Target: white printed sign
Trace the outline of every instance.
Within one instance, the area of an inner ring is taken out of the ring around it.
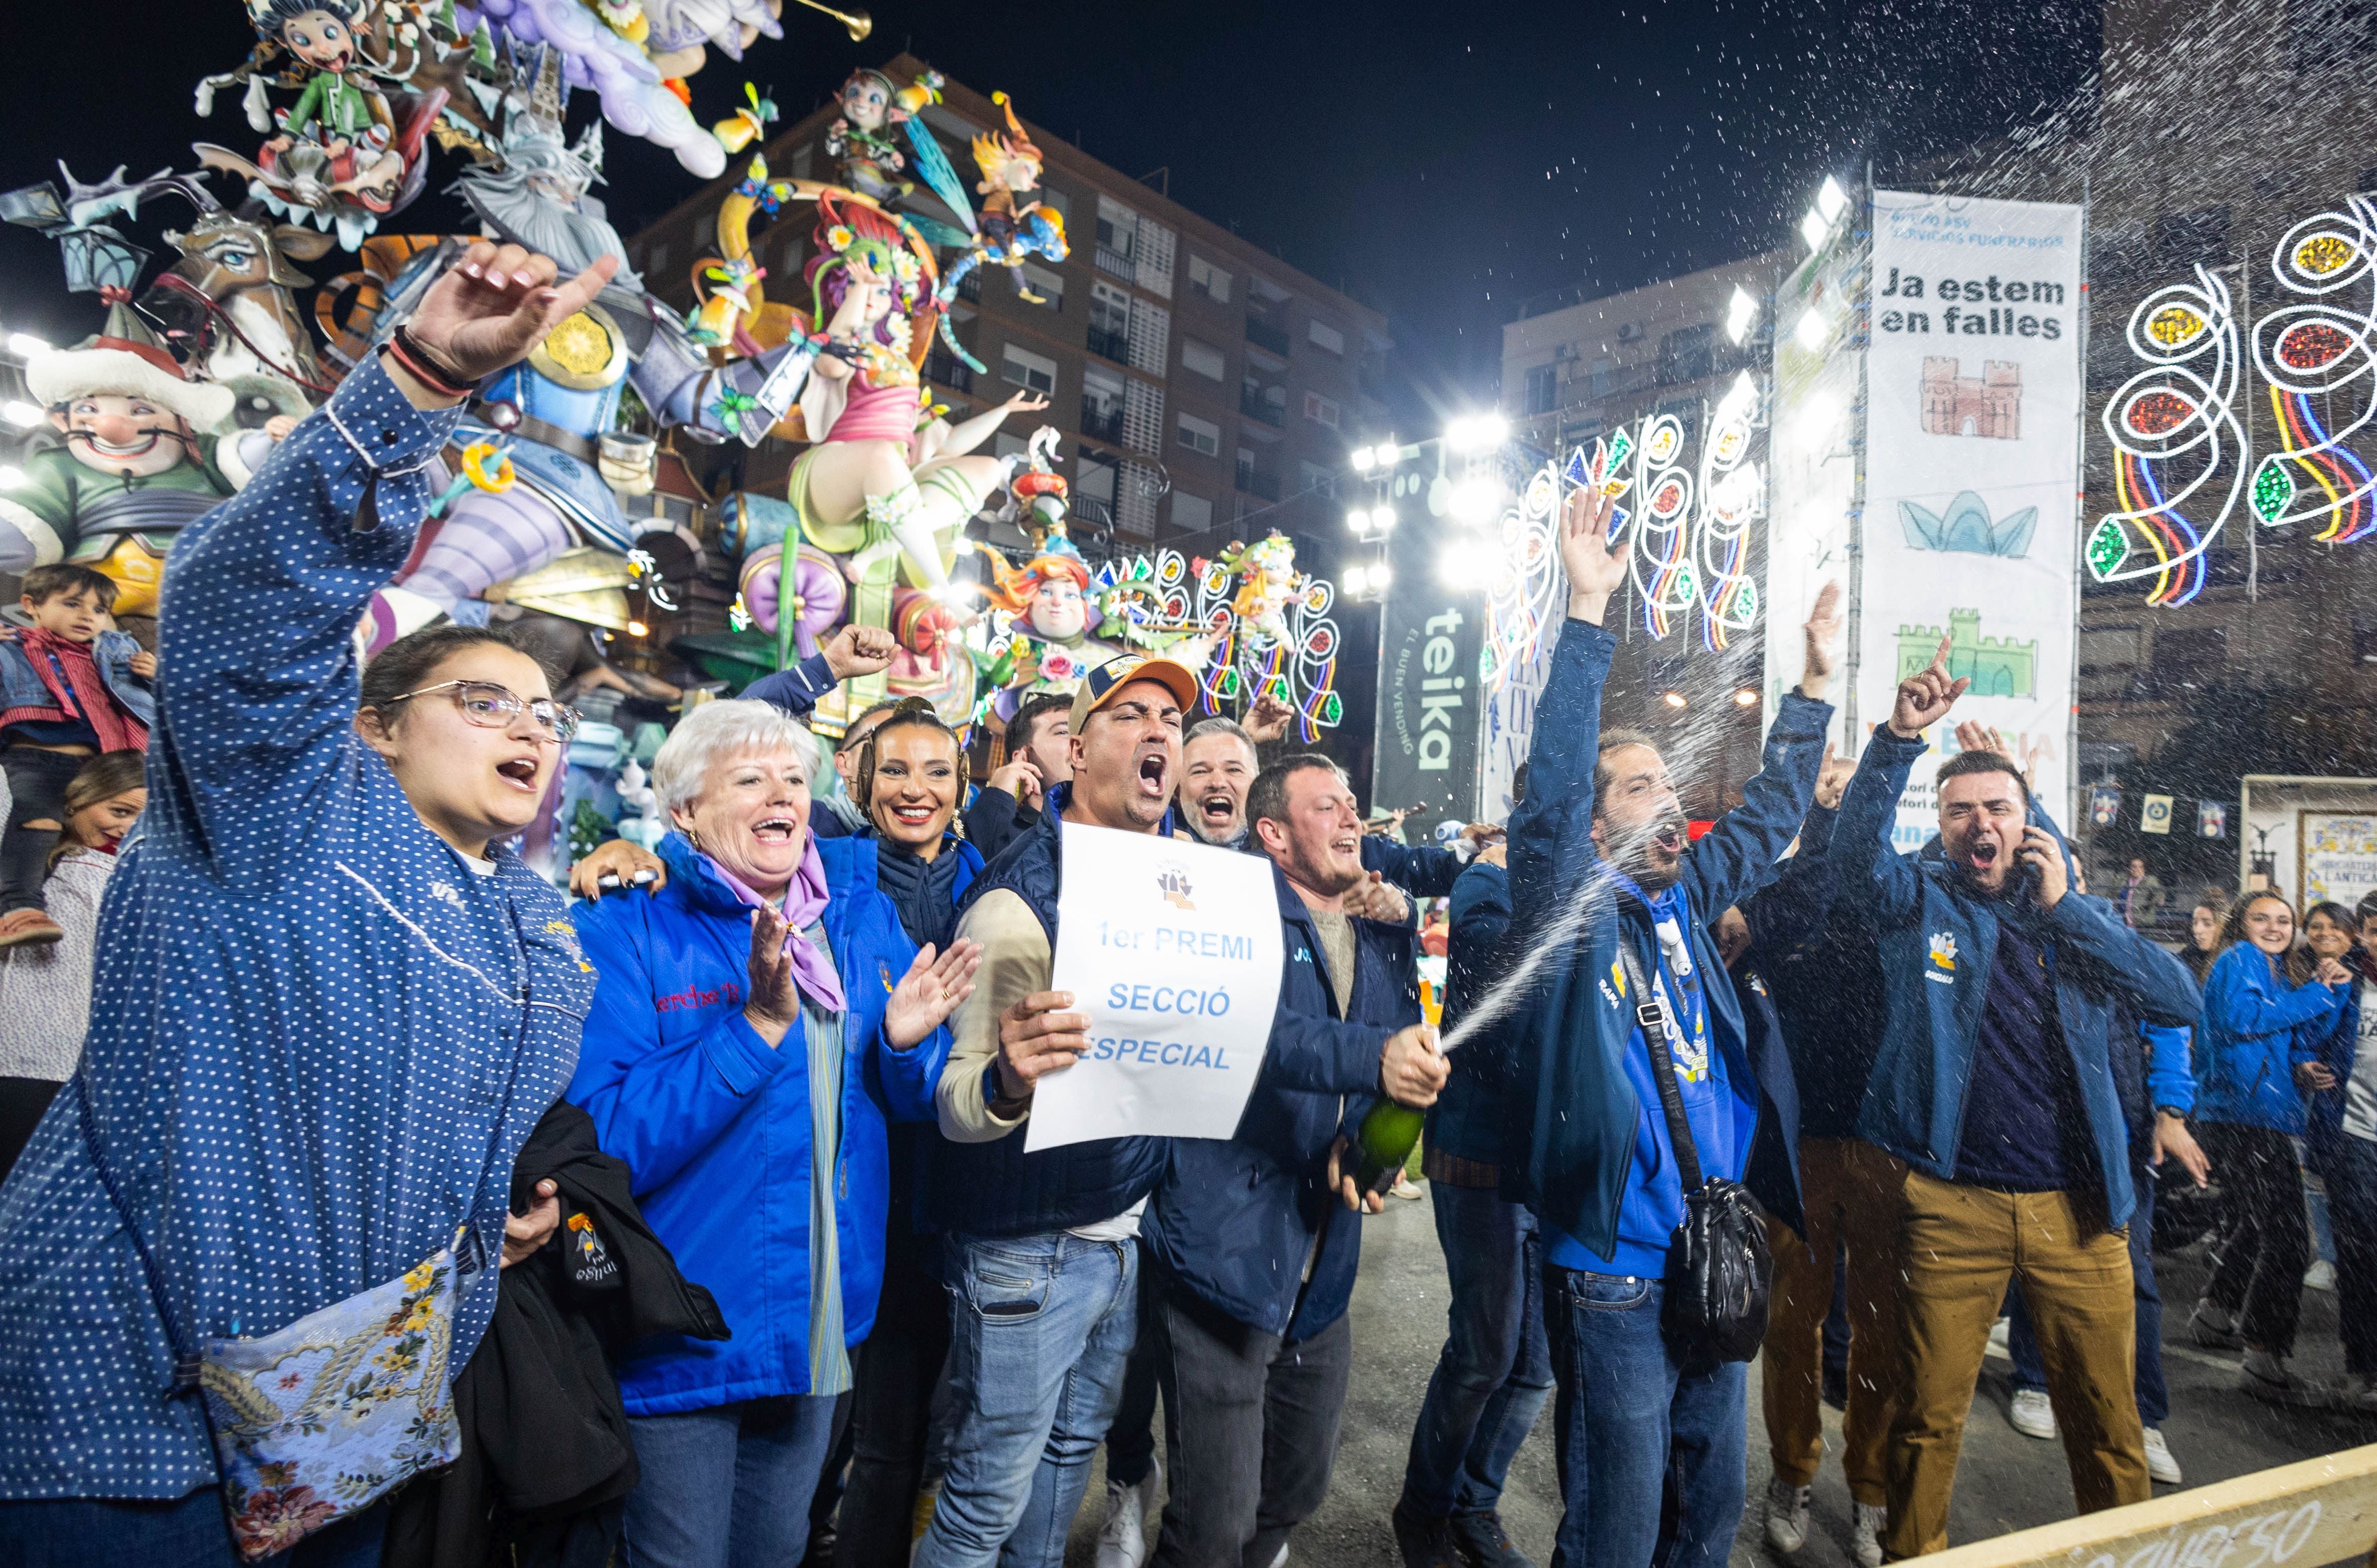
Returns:
[[[1072,992],[1075,1011],[1088,1015],[1092,1048],[1079,1061],[1040,1079],[1027,1129],[1026,1152],[1085,1141],[1133,1136],[1233,1137],[1261,1066],[1280,987],[1284,949],[1272,865],[1264,856],[1068,822],[1065,826],[1051,988]]]

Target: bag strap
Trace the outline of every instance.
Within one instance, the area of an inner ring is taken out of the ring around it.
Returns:
[[[74,1082],[84,1140],[98,1176],[130,1239],[142,1268],[147,1286],[176,1356],[169,1394],[183,1394],[199,1387],[202,1359],[177,1325],[161,1270],[143,1238],[103,1154],[89,1078],[88,1055],[76,1071]]]
[[[1672,1058],[1677,1027],[1649,981],[1621,921],[1617,936],[1620,960],[1638,998],[1635,1015],[1643,1033],[1659,1096],[1666,1119],[1682,1191],[1688,1194],[1701,1190],[1704,1183],[1696,1148],[1681,1102]]]

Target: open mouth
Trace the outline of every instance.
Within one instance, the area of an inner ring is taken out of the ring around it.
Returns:
[[[1161,753],[1151,753],[1142,757],[1139,768],[1138,775],[1143,792],[1158,796],[1169,792],[1168,761]]]
[[[131,457],[146,454],[156,447],[159,437],[153,431],[137,440],[120,444],[108,441],[94,435],[85,434],[88,444],[95,452],[110,457]]]
[[[1224,791],[1208,795],[1199,801],[1198,809],[1209,826],[1220,827],[1227,824],[1235,813],[1236,804],[1232,796]]]
[[[1987,869],[1995,864],[1999,854],[1999,845],[1992,840],[1981,840],[1974,843],[1970,847],[1969,854],[1972,866],[1977,869]]]
[[[792,818],[780,816],[762,820],[752,826],[751,832],[755,840],[763,844],[790,844],[798,832],[798,825]]]
[[[1360,834],[1345,834],[1332,839],[1329,844],[1332,853],[1343,856],[1358,857]]]
[[[525,791],[533,789],[537,784],[540,768],[539,759],[533,756],[521,756],[506,760],[496,765],[496,772]]]
[[[1660,827],[1652,836],[1651,843],[1659,851],[1669,856],[1681,855],[1687,841],[1686,830],[1680,825],[1671,823]]]

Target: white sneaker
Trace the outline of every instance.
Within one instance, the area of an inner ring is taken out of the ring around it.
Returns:
[[[1811,1488],[1791,1485],[1778,1476],[1771,1478],[1766,1496],[1765,1540],[1775,1551],[1787,1555],[1799,1551],[1806,1543],[1810,1516]]]
[[[1289,1550],[1286,1543],[1283,1543],[1278,1552],[1271,1563],[1269,1568],[1285,1568],[1288,1562]]]
[[[1989,1347],[2002,1355],[2010,1355],[2009,1340],[2010,1318],[2001,1317],[1995,1321],[1989,1331],[1987,1343]]]
[[[2334,1263],[2322,1259],[2314,1262],[2306,1272],[2303,1281],[2304,1287],[2330,1292],[2336,1290],[2335,1272]]]
[[[2156,1482],[2174,1486],[2184,1484],[2182,1471],[2168,1449],[2162,1433],[2158,1429],[2148,1427],[2144,1429],[2144,1455],[2151,1478]]]
[[[1880,1568],[1883,1561],[1883,1550],[1880,1539],[1886,1519],[1886,1511],[1882,1506],[1853,1503],[1852,1557],[1863,1568]]]
[[[1396,1183],[1390,1191],[1392,1196],[1404,1201],[1417,1201],[1425,1195],[1424,1190],[1404,1176],[1398,1179]]]
[[[2049,1397],[2044,1390],[2019,1388],[2013,1393],[2009,1409],[2010,1425],[2024,1435],[2044,1441],[2054,1441],[2060,1433]]]
[[[2334,1390],[2333,1407],[2348,1413],[2364,1414],[2377,1414],[2377,1379],[2359,1374],[2347,1374]]]
[[[1141,1568],[1152,1550],[1145,1525],[1160,1486],[1161,1467],[1153,1469],[1136,1485],[1128,1487],[1108,1483],[1108,1514],[1096,1540],[1095,1568]]]

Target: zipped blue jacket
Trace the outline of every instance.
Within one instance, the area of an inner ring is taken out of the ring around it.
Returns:
[[[149,682],[131,673],[130,662],[140,651],[138,642],[127,633],[112,629],[101,631],[91,647],[94,665],[109,693],[119,706],[147,726],[154,726],[156,704]],[[10,639],[0,642],[0,708],[49,707],[55,700],[42,681],[23,646]]]
[[[771,1049],[743,1017],[750,941],[749,910],[674,831],[659,845],[670,876],[658,892],[579,904],[575,912],[580,939],[600,976],[577,1073],[567,1095],[593,1117],[603,1150],[627,1163],[641,1212],[687,1276],[711,1289],[733,1335],[721,1343],[674,1337],[642,1341],[617,1359],[618,1382],[629,1415],[664,1415],[808,1391],[813,1128],[806,1052],[797,1025]],[[871,1330],[881,1280],[889,1187],[888,1120],[933,1120],[933,1089],[950,1052],[946,1026],[907,1051],[894,1050],[881,1031],[886,1002],[917,952],[874,880],[872,844],[847,838],[817,841],[830,892],[822,920],[846,998],[839,1145],[834,1191],[844,1344],[857,1346]]]
[[[2314,1059],[2314,1042],[2333,1026],[2338,1012],[2353,1011],[2353,984],[2333,988],[2313,981],[2296,987],[2287,983],[2276,961],[2249,941],[2239,941],[2221,953],[2207,973],[2194,1060],[2197,1086],[2194,1114],[2201,1120],[2260,1127],[2299,1136],[2307,1131],[2303,1096],[2293,1077],[2294,1066]]]
[[[2143,1023],[2183,1026],[2193,1023],[2201,1007],[2192,982],[2177,959],[2123,923],[2108,901],[2071,891],[2049,911],[2032,900],[2026,881],[2007,897],[1986,897],[1936,850],[1901,856],[1888,848],[1896,809],[1912,763],[1927,748],[1880,726],[1873,732],[1842,803],[1830,850],[1837,863],[1838,898],[1857,898],[1857,888],[1870,886],[1887,1017],[1859,1119],[1857,1134],[1939,1180],[1954,1179],[1971,1070],[2001,920],[2012,920],[2045,948],[2054,980],[2062,1036],[2072,1059],[2099,1171],[2109,1227],[2124,1225],[2132,1208],[2128,1131],[2108,1055],[2108,1012],[2116,998],[2124,1000]],[[2029,820],[2055,832],[2054,825],[2034,808]]]
[[[1617,1246],[1621,1206],[1633,1202],[1640,1218],[1670,1231],[1683,1212],[1663,1111],[1638,1095],[1627,1068],[1628,1054],[1644,1052],[1631,996],[1620,993],[1618,942],[1632,940],[1646,975],[1659,967],[1660,953],[1641,916],[1620,915],[1613,874],[1590,840],[1602,694],[1616,640],[1605,628],[1571,619],[1564,624],[1535,717],[1528,791],[1508,823],[1513,926],[1530,950],[1520,960],[1542,975],[1514,1049],[1503,1179],[1506,1195],[1535,1207],[1544,1227],[1607,1259]],[[1705,923],[1756,887],[1798,832],[1812,797],[1832,707],[1787,693],[1768,736],[1761,772],[1743,786],[1743,802],[1687,851],[1677,889],[1693,964],[1703,976],[1709,1028],[1728,1092],[1754,1109],[1759,1087],[1740,1010]],[[1751,1115],[1742,1115],[1736,1149],[1699,1151],[1705,1175],[1738,1179],[1749,1150]],[[1656,1161],[1649,1187],[1634,1179],[1638,1139]],[[1535,946],[1561,931],[1573,933],[1547,951]]]
[[[1378,1095],[1381,1049],[1392,1033],[1420,1022],[1410,927],[1355,918],[1356,965],[1349,1018],[1339,1018],[1326,952],[1309,911],[1283,873],[1273,867],[1284,948],[1282,984],[1260,1075],[1232,1139],[1171,1139],[1167,1172],[1154,1193],[1142,1231],[1157,1265],[1188,1290],[1236,1321],[1296,1343],[1324,1330],[1346,1311],[1359,1258],[1361,1216],[1345,1209],[1325,1180],[1329,1152],[1339,1134],[1351,1135]],[[1319,1239],[1308,1283],[1303,1270]]]
[[[2355,1070],[2360,1011],[2360,982],[2374,977],[2368,956],[2357,946],[2344,960],[2354,972],[2354,978],[2330,1023],[2308,1025],[2299,1032],[2311,1058],[2325,1065],[2335,1078],[2335,1088],[2311,1095],[2306,1133],[2315,1160],[2333,1152],[2345,1135],[2342,1125],[2347,1086]]]
[[[1481,1027],[1450,1059],[1447,1084],[1427,1117],[1427,1147],[1465,1160],[1495,1167],[1503,1158],[1503,1125],[1511,1039],[1521,1026],[1526,1008],[1524,1002]],[[1451,896],[1447,976],[1442,1018],[1447,1032],[1457,1026],[1475,1003],[1508,971],[1504,942],[1511,916],[1508,872],[1504,867],[1481,863],[1469,866],[1455,880]]]
[[[502,1231],[516,1155],[569,1077],[592,984],[558,893],[515,856],[498,851],[492,872],[469,864],[425,826],[387,764],[354,731],[360,684],[352,634],[373,594],[405,562],[434,493],[426,474],[458,415],[415,411],[372,357],[274,450],[250,485],[177,535],[164,574],[160,628],[159,721],[147,757],[148,808],[103,898],[85,1069],[94,1102],[96,1143],[165,1280],[166,1306],[193,1350],[206,1337],[262,1335],[401,1275],[464,1235],[448,1377],[471,1358],[496,1306]],[[172,1395],[174,1350],[125,1226],[100,1179],[71,1085],[57,1096],[0,1194],[0,1498],[173,1499],[216,1479],[215,1457],[196,1397]]]

